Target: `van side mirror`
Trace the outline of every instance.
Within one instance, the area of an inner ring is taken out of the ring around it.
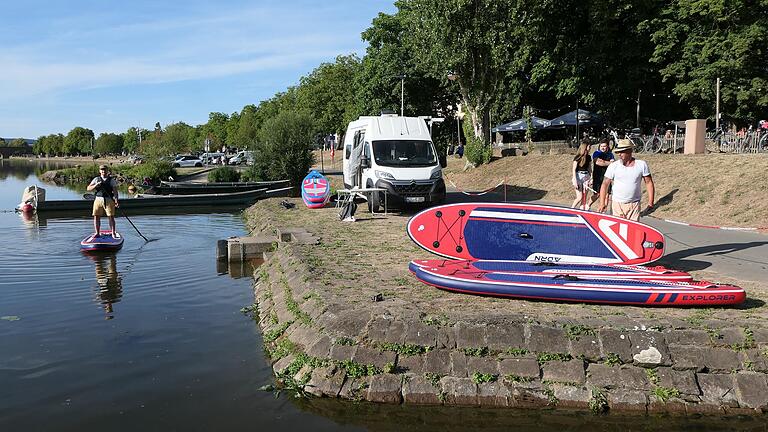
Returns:
[[[439,157],[439,163],[442,168],[446,168],[448,164],[447,163],[447,156],[444,154],[440,154]]]
[[[363,156],[361,159],[361,168],[366,169],[371,167],[371,165],[370,158]]]

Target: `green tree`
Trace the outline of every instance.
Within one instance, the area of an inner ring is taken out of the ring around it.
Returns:
[[[314,120],[318,132],[327,133],[340,133],[344,131],[349,121],[358,117],[358,113],[355,104],[356,89],[354,84],[361,67],[360,59],[353,54],[348,56],[338,56],[334,63],[323,63],[315,69],[307,76],[301,78],[297,91],[297,100],[298,108],[308,113]]]
[[[123,142],[123,147],[126,152],[130,154],[138,152],[140,136],[142,140],[149,136],[149,131],[145,129],[136,127],[132,127],[122,134]]]
[[[315,128],[312,117],[305,113],[288,110],[283,110],[273,117],[266,120],[260,130],[260,137],[256,150],[258,156],[253,167],[257,178],[274,180],[281,179],[289,179],[291,184],[294,188],[294,192],[298,191],[302,180],[306,175],[313,162],[312,146],[313,138],[312,132]]]
[[[26,145],[26,140],[22,138],[15,138],[7,145],[10,147],[25,147]]]
[[[62,153],[69,155],[84,154],[91,154],[94,137],[94,132],[89,129],[81,127],[75,127],[64,137]]]
[[[123,150],[123,137],[124,136],[112,133],[101,133],[94,143],[94,152],[100,155],[104,155],[109,154],[113,155],[120,154]]]
[[[714,114],[715,98],[715,79],[721,77],[721,112],[738,120],[750,122],[768,116],[768,51],[768,3],[743,0],[724,1],[720,0],[674,0],[665,3],[658,17],[648,22],[648,27],[657,30],[651,35],[655,47],[651,61],[661,66],[661,75],[664,80],[673,84],[674,93],[690,106],[697,117],[705,117]]]
[[[183,122],[179,122],[168,125],[165,129],[159,144],[164,149],[164,153],[173,155],[183,153],[188,153],[194,150],[198,150],[195,141],[195,129]]]
[[[6,140],[4,138],[0,137],[0,146],[7,146]]]
[[[227,144],[227,130],[228,114],[217,112],[211,112],[209,115],[209,121],[201,127],[202,137],[210,136],[213,141],[213,146],[217,148]]]

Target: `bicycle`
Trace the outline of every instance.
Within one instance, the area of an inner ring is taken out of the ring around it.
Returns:
[[[661,135],[658,134],[658,132],[654,132],[654,135],[648,138],[644,143],[644,151],[650,153],[657,153],[661,152],[664,144]]]

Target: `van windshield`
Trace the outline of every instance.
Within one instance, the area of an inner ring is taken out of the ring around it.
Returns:
[[[381,166],[400,167],[423,167],[432,166],[437,163],[436,156],[431,141],[398,140],[373,141],[373,151],[376,164]]]

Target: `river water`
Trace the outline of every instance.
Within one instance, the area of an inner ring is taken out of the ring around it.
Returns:
[[[42,184],[35,174],[56,166],[15,160],[0,160],[0,267],[0,431],[86,431],[95,430],[157,431],[270,430],[378,430],[382,431],[537,430],[559,431],[632,430],[764,430],[765,425],[755,420],[625,418],[560,412],[390,406],[329,400],[297,400],[285,393],[276,395],[258,389],[274,380],[264,356],[258,325],[239,310],[253,302],[252,280],[247,269],[223,269],[215,262],[215,245],[217,240],[245,233],[240,211],[197,212],[188,214],[131,216],[131,220],[151,242],[145,242],[123,218],[118,218],[118,229],[126,239],[122,251],[95,257],[80,253],[78,242],[93,230],[89,215],[48,218],[37,216],[27,219],[13,212],[26,185],[37,184],[46,188],[47,199],[79,198],[83,191]]]

